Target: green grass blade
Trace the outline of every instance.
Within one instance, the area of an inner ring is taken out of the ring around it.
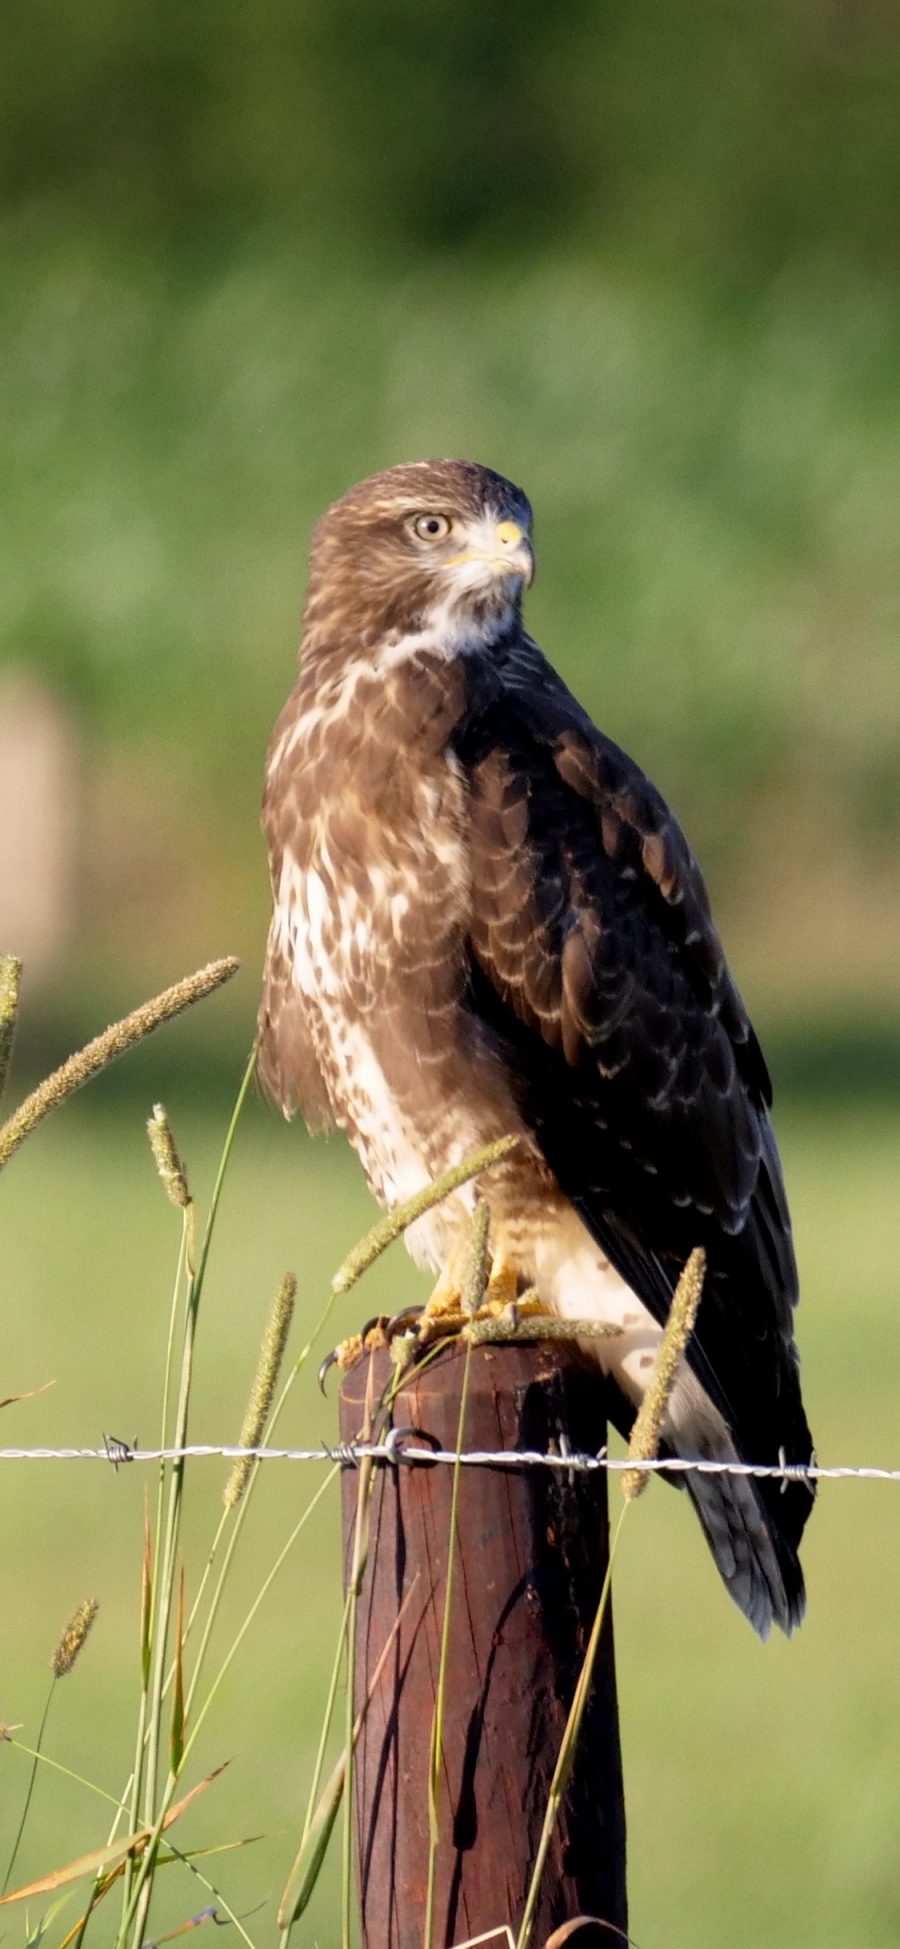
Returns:
[[[432,1727],[428,1784],[429,1847],[424,1926],[424,1949],[431,1949],[437,1855],[439,1840],[439,1805],[450,1625],[457,1537],[459,1493],[461,1478],[460,1457],[463,1445],[472,1349],[472,1342],[467,1340],[461,1392],[451,1496],[450,1527],[438,1674]],[[489,1274],[488,1246],[489,1214],[487,1206],[480,1203],[475,1214],[463,1299],[465,1311],[473,1316],[483,1302]]]
[[[528,1949],[541,1885],[553,1832],[575,1755],[610,1596],[613,1565],[629,1504],[626,1500],[621,1509],[610,1547],[605,1575],[586,1651],[573,1696],[548,1796],[541,1833],[523,1915],[514,1949]]]

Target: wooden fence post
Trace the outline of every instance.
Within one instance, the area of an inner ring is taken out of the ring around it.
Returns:
[[[445,1949],[521,1919],[553,1769],[608,1559],[606,1474],[468,1467],[461,1472],[450,1634],[432,1949]],[[446,1583],[453,1468],[378,1465],[371,1501],[368,1557],[358,1615],[356,1698],[363,1701],[406,1594],[413,1590],[372,1698],[356,1750],[353,1787],[363,1949],[422,1949],[429,1845],[428,1767]],[[554,1928],[581,1913],[600,1918],[611,1945],[626,1928],[625,1827],[611,1616],[609,1612],[582,1736],[544,1874],[531,1944],[540,1949]],[[575,1449],[597,1451],[606,1439],[603,1384],[569,1349],[555,1346],[484,1346],[472,1352],[463,1446],[468,1449],[526,1448],[559,1452],[561,1436]],[[403,1383],[394,1405],[394,1425],[415,1427],[444,1449],[455,1449],[465,1352],[458,1345]],[[366,1357],[345,1376],[341,1392],[341,1439],[355,1439],[363,1425],[366,1397],[377,1399],[392,1369],[382,1351]],[[343,1479],[345,1576],[351,1557],[357,1505],[358,1472],[347,1467]]]

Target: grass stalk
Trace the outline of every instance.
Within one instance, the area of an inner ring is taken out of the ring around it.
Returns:
[[[577,1681],[552,1779],[536,1857],[515,1949],[528,1949],[539,1893],[553,1832],[575,1757],[610,1595],[613,1566],[629,1505],[642,1493],[648,1478],[645,1470],[624,1471],[621,1480],[624,1501],[613,1535],[601,1592],[582,1666]],[[706,1260],[702,1247],[691,1252],[679,1279],[645,1395],[631,1431],[628,1456],[636,1462],[656,1457],[669,1400],[696,1318],[702,1294]]]
[[[437,1685],[432,1729],[428,1785],[429,1847],[423,1939],[424,1949],[431,1949],[432,1941],[437,1854],[439,1842],[439,1803],[442,1762],[450,1623],[457,1535],[459,1489],[462,1473],[459,1459],[462,1449],[472,1349],[471,1341],[466,1346],[451,1496],[450,1530]]]
[[[260,1445],[269,1417],[291,1325],[297,1288],[296,1277],[290,1272],[284,1275],[274,1300],[264,1333],[253,1384],[238,1439],[240,1448],[252,1449]],[[235,1460],[226,1483],[223,1498],[226,1508],[234,1508],[238,1506],[246,1490],[252,1470],[252,1458],[246,1456]]]
[[[32,1761],[22,1811],[8,1861],[0,1894],[5,1894],[10,1884],[30,1811],[36,1780],[39,1761],[43,1758],[42,1746],[55,1686],[55,1677],[51,1682],[45,1701],[39,1725],[35,1749],[29,1749],[10,1739],[8,1743],[20,1746],[20,1750],[30,1751]]]
[[[256,1371],[239,1438],[240,1447],[253,1448],[269,1440],[282,1403],[269,1413],[292,1321],[297,1279],[288,1272],[280,1282],[264,1332]],[[233,1517],[227,1549],[206,1617],[187,1699],[187,1712],[190,1716],[227,1580],[247,1510],[248,1501],[261,1464],[258,1458],[246,1458],[234,1462],[224,1492],[224,1507],[207,1560],[199,1592],[187,1626],[191,1629],[228,1520]]]
[[[6,1895],[27,1822],[35,1786],[39,1761],[43,1756],[41,1750],[54,1691],[59,1680],[69,1674],[81,1653],[93,1625],[98,1609],[97,1599],[91,1598],[83,1602],[74,1613],[60,1636],[51,1659],[52,1676],[41,1718],[22,1812],[7,1867],[2,1889],[0,1895]]]
[[[368,1504],[374,1481],[374,1463],[365,1457],[359,1467],[352,1559],[347,1593],[349,1602],[345,1637],[346,1651],[346,1691],[342,1849],[342,1949],[351,1949],[352,1929],[351,1912],[352,1896],[352,1782],[355,1712],[355,1672],[359,1599],[368,1551]],[[371,1441],[374,1420],[371,1396],[372,1367],[370,1362],[362,1439]]]
[[[345,1637],[346,1655],[346,1683],[343,1817],[341,1863],[341,1935],[342,1949],[351,1949],[352,1933],[352,1784],[353,1732],[355,1717],[355,1667],[358,1630],[358,1605],[365,1558],[365,1515],[373,1469],[371,1461],[363,1460],[359,1472],[353,1564],[348,1595],[350,1599]]]
[[[587,1646],[572,1700],[548,1795],[540,1837],[522,1919],[516,1941],[516,1949],[526,1949],[531,1937],[540,1889],[553,1834],[575,1756],[590,1689],[611,1589],[612,1569],[629,1505],[627,1501],[620,1511],[610,1547],[605,1575]]]
[[[158,1470],[155,1526],[152,1540],[145,1535],[144,1568],[142,1586],[141,1683],[133,1771],[126,1792],[129,1796],[130,1831],[137,1831],[143,1789],[145,1757],[147,1750],[151,1665],[158,1601],[158,1584],[155,1573],[161,1561],[166,1465],[161,1462]],[[179,1299],[189,1246],[188,1215],[186,1207],[182,1211],[182,1237],[170,1305],[163,1382],[160,1446],[167,1446],[170,1390]],[[129,1856],[123,1874],[122,1920],[128,1911],[136,1864]],[[109,1836],[110,1843],[115,1837],[119,1820],[118,1815]]]
[[[22,961],[13,955],[1,955],[0,960],[0,1096],[2,1096],[10,1061],[15,1031],[22,969]]]
[[[335,1295],[342,1295],[351,1289],[383,1252],[412,1224],[454,1191],[500,1162],[519,1146],[523,1139],[509,1134],[472,1153],[458,1165],[448,1170],[421,1191],[377,1222],[352,1251],[334,1276],[332,1285]]]
[[[40,1733],[38,1746],[33,1747],[15,1738],[8,1732],[3,1734],[3,1742],[36,1762],[40,1765],[60,1774],[99,1797],[122,1812],[128,1812],[127,1803],[117,1800],[115,1795],[110,1793],[85,1776],[80,1774],[40,1749]]]
[[[244,1928],[242,1919],[232,1908],[220,1889],[202,1872],[188,1855],[176,1852],[176,1857],[215,1899],[217,1908],[221,1908],[227,1921],[234,1927],[247,1949],[257,1949],[252,1939]],[[197,1924],[192,1918],[176,1932],[180,1934],[192,1931]],[[212,1920],[217,1927],[223,1926],[221,1917],[214,1913],[204,1918]],[[172,1938],[162,1937],[161,1942]],[[149,1945],[149,1949],[153,1949],[153,1945]]]
[[[634,1422],[629,1442],[629,1455],[636,1461],[653,1460],[657,1455],[669,1400],[681,1362],[694,1326],[702,1295],[706,1264],[706,1253],[699,1246],[691,1253],[682,1270],[673,1298],[654,1368]],[[649,1480],[649,1472],[641,1468],[622,1473],[621,1488],[626,1500],[635,1499],[645,1491]]]
[[[206,1699],[195,1717],[191,1731],[185,1743],[182,1762],[183,1771],[220,1686],[249,1628],[273,1582],[305,1524],[339,1473],[339,1464],[335,1464],[325,1477],[293,1529],[260,1588],[223,1662]],[[142,1868],[153,1850],[154,1858],[168,1816],[177,1779],[170,1773],[162,1793],[156,1818],[141,1857]],[[128,1914],[125,1919],[125,1932],[132,1923],[138,1910],[142,1885],[140,1880],[133,1890]],[[124,1939],[120,1931],[119,1943]]]
[[[128,1929],[133,1926],[133,1949],[139,1949],[147,1921],[163,1815],[156,1815],[163,1704],[166,1686],[166,1663],[173,1605],[185,1478],[185,1458],[171,1463],[161,1545],[156,1554],[157,1599],[153,1619],[153,1659],[146,1743],[142,1748],[145,1777],[143,1793],[146,1825],[151,1831],[125,1902],[117,1949],[124,1949]],[[181,1367],[172,1441],[168,1445],[182,1449],[187,1443],[195,1338],[206,1269],[222,1190],[241,1114],[255,1068],[255,1047],[248,1061],[227,1130],[214,1183],[204,1234],[195,1272],[189,1272],[185,1296]],[[191,1205],[184,1210],[186,1254],[191,1242],[188,1227]]]
[[[312,1777],[301,1835],[301,1848],[307,1839],[321,1795],[321,1785],[328,1740],[342,1671],[344,1666],[345,1648],[352,1598],[349,1589],[344,1603],[316,1752]]]
[[[336,1463],[328,1472],[297,1521],[256,1594],[222,1662],[206,1698],[193,1719],[191,1729],[185,1743],[182,1770],[190,1755],[220,1687],[249,1629],[298,1536],[322,1499],[340,1472],[340,1464]],[[169,1791],[173,1791],[176,1783],[173,1779]]]
[[[439,1808],[451,1612],[458,1524],[458,1509],[461,1474],[460,1457],[463,1445],[472,1349],[472,1342],[467,1340],[460,1400],[451,1495],[450,1526],[437,1684],[432,1725],[428,1784],[429,1840],[423,1943],[425,1949],[431,1949],[433,1929],[436,1870],[439,1839]],[[489,1216],[488,1207],[480,1203],[475,1214],[463,1299],[465,1312],[473,1316],[483,1302],[489,1274],[488,1248]]]
[[[261,1464],[257,1458],[252,1461],[248,1480],[236,1510],[229,1506],[223,1509],[206,1560],[198,1589],[187,1620],[186,1639],[190,1636],[200,1612],[205,1592],[216,1562],[223,1536],[231,1523],[229,1543],[205,1625],[186,1702],[187,1715],[191,1715],[194,1698],[241,1529],[245,1521]],[[320,1314],[312,1332],[295,1360],[263,1433],[263,1442],[270,1441],[294,1383],[317,1342],[338,1296],[332,1291]],[[164,1698],[173,1683],[174,1662],[169,1668],[163,1689]],[[343,1636],[338,1647],[338,1660],[343,1657]],[[142,1751],[148,1736],[146,1726],[143,1733]],[[170,1326],[170,1336],[174,1334],[174,1312]],[[132,1791],[130,1781],[125,1792]],[[115,1827],[109,1839],[115,1836]]]
[[[153,1829],[161,1748],[163,1692],[168,1641],[174,1599],[177,1556],[183,1504],[185,1470],[183,1460],[172,1463],[168,1484],[162,1546],[158,1561],[158,1604],[153,1626],[153,1656],[143,1797],[145,1826]],[[199,1298],[195,1280],[188,1287],[183,1339],[181,1370],[172,1446],[183,1447],[187,1440],[191,1384]],[[138,1896],[134,1949],[139,1949],[148,1918],[156,1845],[143,1850],[137,1874]],[[130,1918],[133,1906],[131,1889],[125,1905],[125,1918]]]
[[[214,1567],[221,1541],[230,1520],[234,1517],[234,1530],[238,1532],[246,1517],[247,1509],[261,1466],[260,1459],[251,1458],[246,1484],[242,1489],[236,1512],[230,1503],[223,1509],[206,1561],[198,1590],[189,1614],[187,1632],[189,1636],[200,1608],[207,1583]],[[317,1342],[338,1296],[332,1292],[320,1314],[310,1335],[295,1360],[261,1436],[261,1446],[270,1443],[293,1386]],[[217,1603],[222,1590],[218,1589],[213,1603]],[[241,1441],[241,1445],[252,1446],[257,1444]],[[236,1535],[230,1547],[233,1554]],[[171,1682],[171,1669],[167,1683]]]
[[[323,1802],[322,1779],[329,1735],[339,1686],[352,1610],[356,1600],[354,1586],[351,1580],[346,1593],[333,1661],[297,1857],[282,1903],[281,1915],[290,1910],[288,1921],[281,1921],[280,1949],[286,1949],[292,1927],[309,1898],[327,1849],[337,1811],[336,1804],[327,1827],[322,1812]],[[394,1397],[404,1381],[404,1373],[398,1370],[393,1374],[380,1404],[380,1411],[390,1414]],[[301,1864],[306,1860],[305,1899],[300,1905],[292,1905],[288,1899],[292,1884],[297,1885]],[[441,1345],[434,1345],[419,1364],[418,1372],[442,1352]],[[311,1862],[313,1827],[321,1829],[321,1847]],[[344,1783],[344,1757],[342,1753],[332,1778],[340,1772],[342,1795]],[[411,1590],[403,1601],[394,1627],[395,1632],[412,1594]],[[357,1715],[354,1741],[358,1736],[363,1716]],[[376,1675],[380,1675],[387,1648],[376,1666]],[[369,1496],[374,1482],[374,1473],[369,1480]]]
[[[240,966],[236,958],[226,957],[210,964],[173,985],[108,1028],[73,1055],[32,1091],[0,1128],[0,1170],[5,1165],[39,1122],[103,1069],[159,1027],[230,979]]]
[[[344,1796],[346,1777],[346,1751],[339,1756],[324,1792],[317,1795],[305,1822],[298,1851],[278,1910],[279,1940],[282,1945],[288,1942],[292,1926],[302,1915],[312,1895],[326,1854],[334,1824]],[[353,1729],[353,1746],[354,1750],[389,1657],[418,1584],[418,1572],[400,1605],[370,1679],[365,1699],[355,1719]]]

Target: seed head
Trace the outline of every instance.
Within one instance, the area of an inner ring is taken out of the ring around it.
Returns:
[[[297,1283],[293,1273],[286,1273],[275,1297],[261,1343],[258,1364],[242,1425],[238,1444],[241,1448],[250,1449],[258,1446],[270,1411],[292,1319]],[[227,1481],[223,1497],[226,1508],[236,1507],[244,1494],[252,1467],[252,1458],[246,1456],[235,1459]]]
[[[0,959],[0,1093],[3,1089],[10,1057],[15,1026],[22,966],[22,961],[12,955],[2,955]]]
[[[171,1202],[180,1209],[186,1209],[191,1201],[185,1169],[178,1153],[167,1114],[163,1105],[157,1103],[147,1123],[147,1128],[151,1149],[161,1181]]]
[[[0,1126],[0,1169],[5,1165],[39,1121],[106,1066],[158,1027],[212,991],[235,973],[240,964],[234,957],[228,957],[212,963],[167,989],[107,1029],[72,1056],[32,1091],[8,1120]]]
[[[656,1458],[666,1411],[681,1361],[693,1329],[702,1294],[706,1263],[706,1253],[699,1247],[692,1252],[683,1269],[674,1295],[652,1375],[634,1423],[629,1444],[629,1456],[637,1462]],[[622,1476],[622,1491],[627,1501],[643,1493],[649,1479],[649,1470],[625,1470]]]
[[[98,1600],[92,1597],[84,1601],[75,1612],[64,1630],[52,1656],[51,1665],[55,1677],[60,1678],[70,1672],[86,1641],[98,1611]]]

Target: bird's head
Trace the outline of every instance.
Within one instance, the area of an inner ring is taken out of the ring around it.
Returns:
[[[530,506],[523,492],[500,475],[473,462],[434,460],[398,465],[352,488],[318,523],[314,534],[305,620],[307,636],[327,623],[329,632],[351,630],[358,647],[393,634],[432,633],[450,645],[494,640],[510,625],[534,572]]]

